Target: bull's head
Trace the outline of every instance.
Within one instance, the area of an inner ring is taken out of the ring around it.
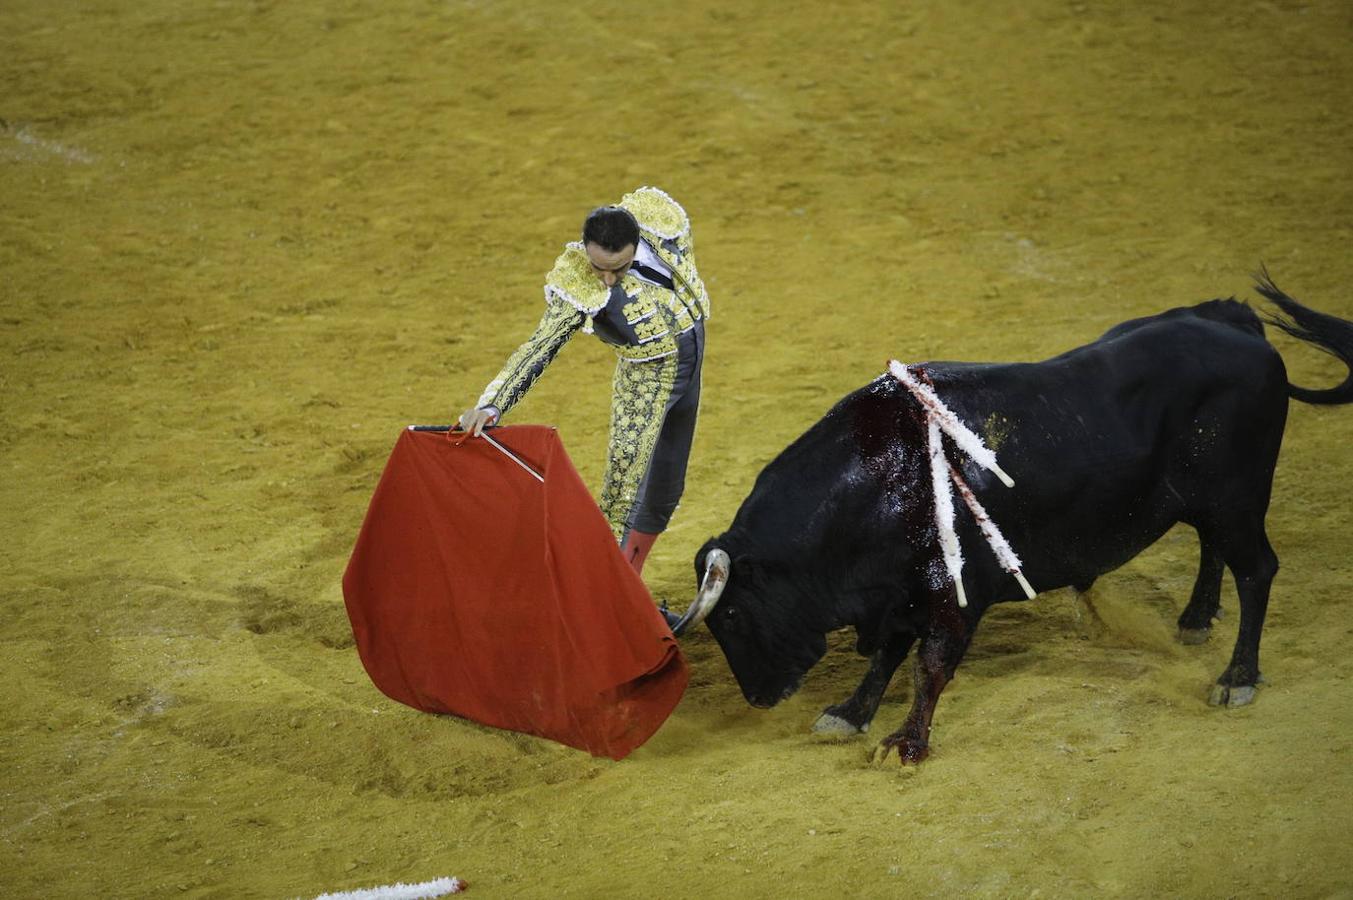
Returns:
[[[796,691],[807,671],[826,653],[825,631],[804,620],[784,594],[782,580],[768,576],[765,565],[741,556],[735,566],[728,552],[718,547],[712,539],[698,552],[695,562],[700,584],[696,599],[673,630],[678,637],[705,621],[721,647],[748,703],[758,707],[771,707]]]

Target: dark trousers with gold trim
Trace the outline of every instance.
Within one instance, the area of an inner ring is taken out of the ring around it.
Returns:
[[[618,362],[613,382],[613,399],[608,460],[599,505],[619,543],[630,530],[656,534],[664,531],[682,495],[699,407],[702,362],[705,348],[704,323],[700,322],[678,337],[678,354],[645,363]]]

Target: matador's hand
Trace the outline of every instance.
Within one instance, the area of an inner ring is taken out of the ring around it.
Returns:
[[[495,422],[498,417],[497,411],[491,408],[474,408],[464,412],[460,417],[459,423],[462,428],[472,436],[478,437],[485,427]]]

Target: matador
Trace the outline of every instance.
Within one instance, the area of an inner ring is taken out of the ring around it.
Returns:
[[[517,348],[471,409],[460,417],[461,426],[474,435],[501,419],[522,398],[563,346],[578,331],[594,335],[614,349],[618,359],[614,375],[608,458],[598,504],[630,564],[639,572],[657,536],[665,530],[683,492],[686,469],[697,418],[709,299],[695,265],[689,217],[670,195],[655,187],[642,187],[624,196],[617,205],[595,208],[585,220],[580,241],[568,243],[545,279],[545,311],[533,334]]]

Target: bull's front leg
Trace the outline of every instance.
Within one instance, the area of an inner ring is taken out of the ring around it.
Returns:
[[[915,635],[899,633],[888,638],[870,658],[869,668],[853,695],[842,703],[827,707],[815,723],[812,730],[819,734],[848,737],[867,731],[894,673],[906,656],[915,640]]]
[[[971,640],[972,628],[960,612],[952,591],[934,596],[932,601],[935,611],[921,640],[915,663],[915,690],[912,707],[902,727],[882,740],[877,757],[881,762],[895,748],[903,764],[916,764],[925,759],[929,752],[928,742],[934,710],[940,694],[951,679]]]

